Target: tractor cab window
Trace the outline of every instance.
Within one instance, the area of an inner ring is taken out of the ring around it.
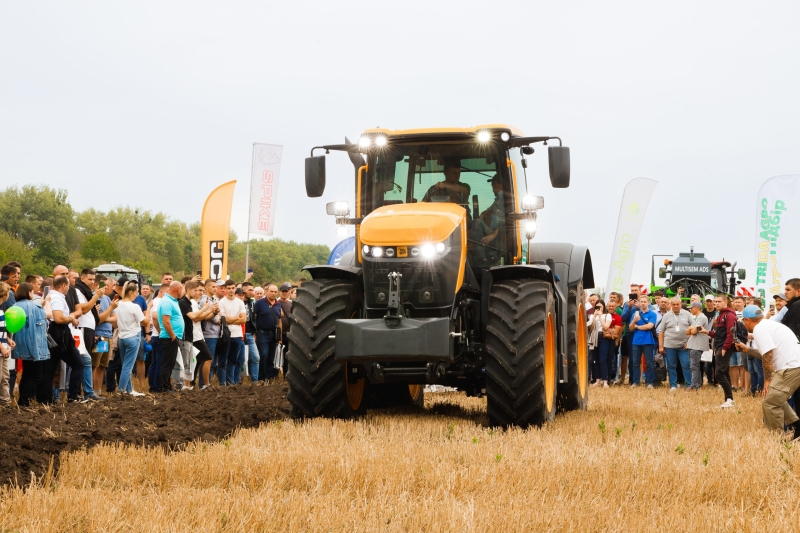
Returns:
[[[505,153],[491,154],[475,153],[462,144],[454,145],[399,145],[386,150],[376,156],[372,176],[372,208],[398,204],[449,202],[459,205],[466,210],[468,229],[468,258],[473,267],[501,265],[501,258],[507,253],[505,213],[514,211],[513,194],[507,169]]]

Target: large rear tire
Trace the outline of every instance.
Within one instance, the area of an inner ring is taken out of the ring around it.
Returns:
[[[577,284],[571,285],[567,296],[568,308],[568,326],[567,330],[568,346],[567,354],[568,360],[568,381],[558,385],[558,407],[559,411],[587,410],[589,389],[588,340],[583,302],[584,294],[583,282],[581,279]]]
[[[486,332],[486,349],[487,353],[486,372],[487,407],[490,424],[502,427],[540,425],[554,418],[556,411],[556,325],[557,320],[552,285],[546,281],[526,279],[500,281],[493,284],[489,299],[489,314]]]
[[[367,405],[367,384],[364,378],[349,382],[347,377],[350,367],[339,363],[335,358],[335,340],[329,337],[335,334],[335,320],[356,317],[361,302],[358,288],[355,283],[339,280],[313,280],[305,282],[297,290],[297,297],[294,301],[290,317],[291,327],[287,336],[289,346],[287,351],[288,369],[286,376],[289,386],[288,398],[291,408],[291,416],[295,418],[322,416],[340,418],[350,418],[363,415]]]

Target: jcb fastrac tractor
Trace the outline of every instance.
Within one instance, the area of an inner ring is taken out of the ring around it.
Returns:
[[[588,364],[583,288],[595,286],[589,249],[569,244],[533,244],[531,258],[523,257],[523,242],[529,244],[537,229],[537,211],[545,206],[542,198],[528,194],[525,156],[534,154],[533,144],[547,143],[551,184],[556,188],[568,187],[570,175],[569,150],[557,137],[525,137],[516,129],[499,124],[471,128],[366,131],[357,142],[315,147],[305,162],[305,180],[308,197],[321,197],[325,186],[325,156],[314,152],[346,151],[355,166],[355,212],[345,201],[328,203],[327,210],[340,225],[355,225],[356,249],[337,265],[306,266],[313,279],[303,284],[293,305],[287,355],[289,394],[293,417],[354,417],[364,412],[369,405],[421,404],[425,384],[452,386],[474,396],[487,396],[489,422],[498,427],[540,425],[560,411],[587,408]]]

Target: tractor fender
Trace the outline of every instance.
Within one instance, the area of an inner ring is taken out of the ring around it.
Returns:
[[[586,246],[577,246],[567,243],[537,243],[532,245],[531,261],[545,261],[551,258],[555,264],[555,272],[560,279],[559,286],[564,294],[568,294],[568,287],[577,285],[582,278],[584,288],[590,288],[594,287],[593,267],[590,252]]]
[[[313,279],[336,279],[356,282],[360,283],[362,275],[362,268],[358,267],[335,265],[306,265],[303,270],[308,271]]]

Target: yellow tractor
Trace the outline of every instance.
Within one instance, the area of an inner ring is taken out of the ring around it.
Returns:
[[[558,188],[568,187],[570,176],[569,149],[556,137],[527,137],[511,126],[487,125],[477,127],[404,130],[370,129],[357,142],[315,147],[305,162],[305,181],[308,197],[321,197],[325,187],[325,155],[333,151],[346,152],[355,166],[355,205],[342,201],[327,203],[327,212],[342,226],[355,225],[356,251],[344,255],[340,264],[306,266],[313,279],[302,285],[294,302],[287,350],[290,405],[293,417],[352,417],[362,415],[368,407],[402,404],[422,405],[425,384],[453,386],[471,396],[487,396],[489,423],[501,427],[539,425],[554,418],[557,410],[587,409],[588,361],[583,288],[595,286],[589,249],[562,243],[531,244],[537,229],[537,212],[545,206],[543,198],[529,193],[526,160],[538,142],[547,146],[551,184]]]

